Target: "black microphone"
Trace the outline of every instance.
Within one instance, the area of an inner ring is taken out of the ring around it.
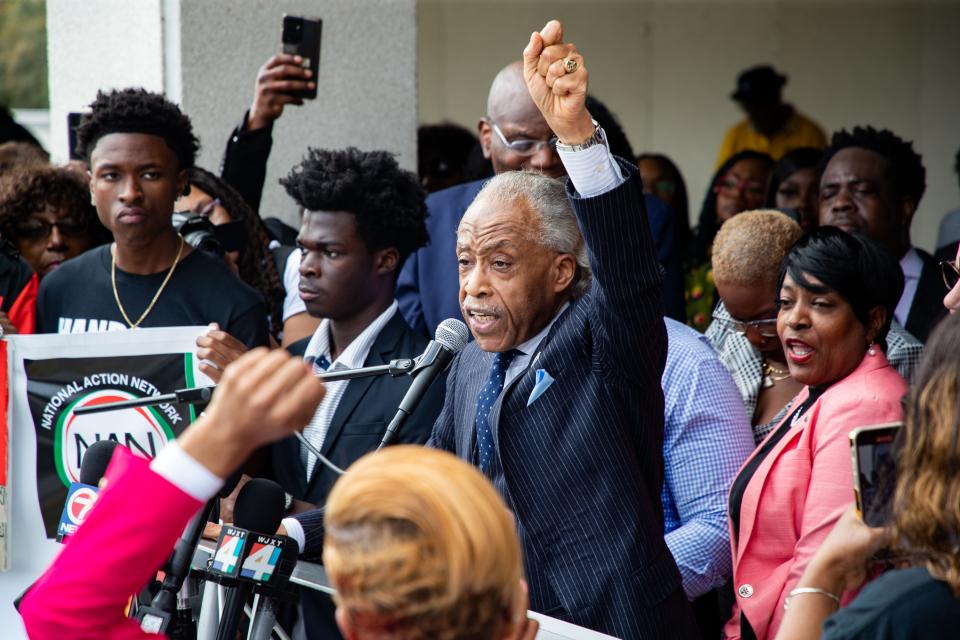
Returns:
[[[112,440],[100,440],[89,446],[83,455],[80,469],[79,482],[90,485],[97,486],[105,474],[118,443]]]
[[[415,410],[433,382],[447,367],[452,360],[466,345],[469,335],[466,324],[450,317],[438,326],[435,333],[435,339],[429,342],[426,349],[411,374],[414,378],[397,411],[387,428],[378,449],[390,444],[400,427]]]
[[[82,459],[78,481],[70,484],[58,527],[57,542],[63,543],[70,536],[74,534],[79,526],[83,523],[94,504],[99,490],[99,483],[106,471],[118,442],[110,440],[102,440],[96,442],[85,450]]]
[[[229,563],[230,569],[221,573],[240,577],[245,557],[250,555],[255,543],[259,542],[259,538],[274,538],[283,516],[285,499],[284,490],[276,483],[267,479],[255,478],[246,483],[239,492],[234,509],[234,527],[224,526],[210,567],[216,569],[219,560],[222,569]],[[226,598],[216,640],[234,640],[243,615],[245,602],[253,589],[255,578],[250,581],[240,581]]]

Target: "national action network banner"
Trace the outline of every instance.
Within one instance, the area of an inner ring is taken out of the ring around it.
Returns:
[[[56,358],[35,360],[24,359],[28,401],[36,438],[36,473],[39,504],[47,537],[54,538],[68,488],[72,482],[79,482],[81,461],[86,450],[92,443],[102,440],[113,440],[146,458],[153,458],[167,441],[174,439],[193,419],[193,407],[168,404],[105,413],[77,416],[75,410],[81,407],[151,396],[194,385],[191,353],[173,354]]]
[[[212,381],[199,372],[194,340],[207,329],[201,326],[111,332],[102,334],[11,336],[5,340],[7,351],[5,366],[9,382],[4,392],[8,399],[7,434],[9,472],[6,491],[8,519],[0,547],[6,546],[6,567],[9,571],[0,582],[0,598],[8,602],[37,578],[56,552],[55,534],[69,484],[78,480],[84,450],[98,440],[114,440],[144,457],[153,458],[167,442],[182,432],[195,416],[193,407],[170,404],[81,416],[75,414],[77,407],[168,393],[182,387],[212,385]],[[131,505],[132,509],[150,508],[150,496],[143,496],[142,503]],[[7,620],[7,610],[0,612],[0,624]]]

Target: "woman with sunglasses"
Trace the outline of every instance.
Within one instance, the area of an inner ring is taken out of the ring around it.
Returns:
[[[713,269],[720,302],[713,313],[714,321],[705,333],[738,386],[758,444],[786,415],[802,385],[792,377],[777,330],[776,281],[780,266],[791,247],[803,235],[800,226],[779,211],[753,211],[739,214],[722,227],[714,242]],[[908,379],[922,352],[922,345],[894,320],[887,336],[887,359],[900,375]]]
[[[710,322],[716,299],[711,259],[712,245],[718,229],[737,214],[762,207],[766,197],[769,178],[774,162],[769,155],[753,151],[743,151],[732,156],[718,169],[711,182],[701,209],[685,271],[685,284],[687,311],[687,324],[700,331],[705,331]]]
[[[6,176],[0,184],[0,233],[3,239],[12,243],[41,279],[65,261],[78,255],[91,248],[111,241],[111,233],[100,223],[95,209],[90,202],[89,187],[83,177],[69,169],[50,166],[36,166]]]

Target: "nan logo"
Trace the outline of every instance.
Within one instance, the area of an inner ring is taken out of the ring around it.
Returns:
[[[100,389],[79,395],[59,416],[54,432],[54,457],[58,474],[65,485],[79,481],[80,465],[85,449],[99,440],[112,440],[127,447],[134,453],[148,459],[155,457],[168,441],[175,438],[175,434],[163,415],[153,407],[140,407],[99,414],[77,415],[73,412],[80,407],[133,399],[140,397],[125,391],[114,389]]]

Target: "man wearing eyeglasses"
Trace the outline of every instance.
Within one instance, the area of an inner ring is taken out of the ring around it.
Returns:
[[[432,337],[438,324],[449,317],[460,318],[458,273],[455,250],[456,227],[486,180],[477,180],[432,193],[427,200],[429,215],[427,222],[431,243],[409,257],[398,280],[397,295],[401,310],[410,327]],[[565,178],[566,172],[556,151],[556,137],[530,97],[522,75],[522,63],[518,61],[503,68],[494,79],[488,96],[487,113],[477,124],[484,157],[491,161],[495,173],[522,170],[536,171],[555,178]],[[674,255],[672,219],[668,207],[653,196],[645,196],[645,202],[660,261],[665,267],[665,303],[668,315],[680,318],[683,314],[682,283],[678,260]]]

